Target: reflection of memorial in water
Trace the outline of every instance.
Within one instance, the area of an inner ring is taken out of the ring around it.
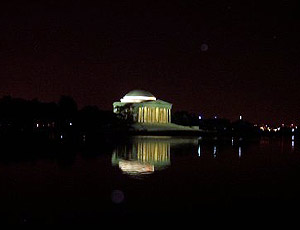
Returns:
[[[126,144],[120,145],[113,150],[112,160],[112,164],[119,167],[124,173],[133,175],[144,174],[149,174],[155,171],[165,169],[171,165],[171,151],[176,154],[176,150],[186,150],[186,147],[194,147],[196,152],[198,147],[198,138],[184,137],[155,136],[135,136],[130,139]]]
[[[112,165],[118,165],[123,172],[127,174],[147,174],[152,173],[156,170],[160,170],[170,165],[170,141],[166,138],[159,138],[135,137],[126,145],[119,146],[114,150],[112,158]]]

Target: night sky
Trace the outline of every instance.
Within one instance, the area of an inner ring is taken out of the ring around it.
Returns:
[[[185,110],[191,112],[200,113],[205,117],[211,117],[215,115],[233,120],[242,114],[245,119],[255,123],[300,123],[300,39],[299,6],[290,1],[235,1],[210,0],[202,1],[154,1],[78,1],[16,1],[12,0],[0,5],[0,96],[9,95],[26,99],[38,99],[46,102],[57,101],[62,94],[72,96],[77,102],[80,108],[86,105],[97,105],[100,109],[112,110],[112,104],[132,89],[142,89],[152,92],[157,98],[173,103],[173,111]]]

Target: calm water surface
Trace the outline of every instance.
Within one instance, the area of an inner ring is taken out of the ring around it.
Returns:
[[[219,140],[215,139],[180,137],[160,137],[138,136],[121,142],[114,146],[100,143],[88,149],[65,151],[57,150],[55,157],[29,158],[23,157],[22,160],[0,160],[0,208],[1,220],[16,223],[84,223],[97,222],[110,217],[117,218],[142,219],[150,216],[154,218],[172,216],[223,216],[230,213],[234,215],[250,211],[264,215],[271,212],[278,214],[295,213],[299,209],[300,199],[300,153],[298,137],[265,137],[252,141],[246,141],[237,139]],[[2,149],[3,156],[10,151]],[[42,155],[45,150],[40,149]]]

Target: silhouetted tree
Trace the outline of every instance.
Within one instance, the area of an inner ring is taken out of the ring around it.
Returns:
[[[212,130],[218,132],[219,134],[223,134],[230,133],[231,131],[231,124],[229,120],[228,119],[220,118],[212,118],[210,119],[203,119],[199,121],[199,128],[205,130]]]
[[[247,121],[243,120],[237,120],[232,123],[232,131],[235,135],[242,136],[246,136],[257,135],[259,132],[259,128],[254,126],[253,124]]]
[[[133,111],[131,103],[128,103],[122,106],[117,106],[116,108],[117,112],[117,116],[118,118],[123,120],[126,121],[127,124],[129,124],[133,123],[134,119],[133,118]]]
[[[118,118],[116,114],[115,114],[111,111],[105,111],[101,110],[96,106],[86,106],[78,112],[77,121],[78,124],[81,132],[96,132],[111,129],[121,128],[124,124],[121,119]]]
[[[58,106],[62,117],[66,117],[67,118],[72,117],[76,114],[77,110],[78,110],[77,105],[75,101],[72,97],[66,96],[61,96],[61,97],[58,103]]]
[[[173,123],[186,126],[195,126],[199,125],[198,122],[198,117],[194,114],[192,114],[186,111],[179,111],[172,114],[172,123]]]

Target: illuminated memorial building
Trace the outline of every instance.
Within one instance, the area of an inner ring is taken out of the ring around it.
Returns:
[[[133,90],[128,93],[118,102],[113,102],[113,109],[114,113],[120,114],[129,119],[130,118],[133,122],[142,123],[160,123],[162,124],[171,123],[171,112],[172,104],[158,99],[153,95],[149,92],[142,90]]]

